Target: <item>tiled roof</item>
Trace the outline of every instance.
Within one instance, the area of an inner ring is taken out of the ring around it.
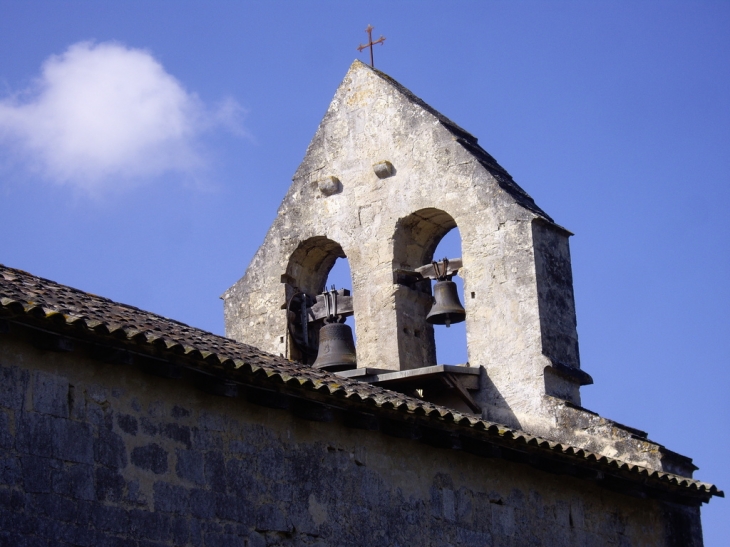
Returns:
[[[725,496],[716,486],[689,478],[636,465],[590,452],[577,447],[551,441],[376,386],[344,378],[269,354],[258,349],[133,307],[34,276],[26,272],[0,265],[0,321],[4,319],[67,334],[70,330],[78,335],[109,341],[120,340],[134,345],[141,352],[148,351],[158,356],[167,354],[172,358],[183,356],[201,370],[224,379],[248,383],[253,376],[260,383],[286,387],[305,399],[314,396],[331,402],[335,408],[348,403],[367,407],[374,414],[417,418],[421,424],[453,427],[458,432],[467,433],[474,438],[506,448],[546,457],[558,457],[572,465],[587,467],[647,486],[700,497],[705,501],[712,495]]]

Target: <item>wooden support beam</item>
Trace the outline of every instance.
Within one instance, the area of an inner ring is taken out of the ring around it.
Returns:
[[[475,414],[481,414],[482,410],[465,387],[461,383],[455,374],[445,373],[444,378],[456,391],[459,396],[469,407]]]
[[[337,307],[336,311],[337,315],[344,316],[350,316],[354,314],[353,299],[348,289],[340,289],[335,292],[337,292],[336,303]],[[316,303],[309,309],[307,314],[308,322],[316,321],[327,317],[327,308],[325,295],[321,294],[316,296]]]
[[[438,277],[432,263],[416,268],[416,270],[414,270],[424,278],[435,279]],[[463,263],[461,257],[457,258],[449,259],[446,275],[451,276],[457,274],[459,269],[463,268]]]

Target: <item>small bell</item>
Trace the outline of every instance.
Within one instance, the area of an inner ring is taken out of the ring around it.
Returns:
[[[448,327],[452,324],[463,322],[465,319],[466,312],[459,299],[456,283],[449,280],[438,280],[434,286],[434,303],[426,318],[427,322],[431,324],[444,325]]]
[[[319,348],[317,357],[312,367],[334,372],[356,368],[356,353],[352,331],[350,326],[346,324],[337,322],[324,324],[319,333]]]

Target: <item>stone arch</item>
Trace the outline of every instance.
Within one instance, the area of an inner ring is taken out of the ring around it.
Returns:
[[[302,241],[290,257],[286,271],[287,282],[304,292],[311,295],[319,294],[323,291],[329,273],[337,259],[346,257],[341,245],[325,236],[315,236]]]
[[[394,242],[394,264],[395,268],[413,269],[430,262],[433,258],[433,254],[441,239],[452,229],[458,227],[453,217],[445,211],[434,208],[424,208],[408,215],[397,222],[393,238]]]
[[[308,295],[306,306],[314,303],[313,298],[323,292],[330,272],[338,259],[347,258],[340,244],[324,236],[315,236],[302,241],[289,257],[285,274],[281,278],[285,288],[286,313],[296,316],[301,313],[301,293]],[[313,364],[316,357],[320,330],[323,325],[319,320],[307,324],[307,330],[287,325],[286,357],[308,364]]]
[[[412,282],[407,276],[396,276],[395,304],[397,327],[398,348],[401,369],[410,369],[436,365],[436,350],[433,326],[425,321],[432,303],[431,281]],[[448,212],[435,208],[423,208],[398,220],[393,235],[393,265],[394,271],[402,270],[411,271],[430,262],[439,243],[448,232],[457,227],[456,221]]]

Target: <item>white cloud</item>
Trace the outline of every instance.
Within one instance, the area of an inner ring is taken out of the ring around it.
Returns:
[[[0,143],[20,154],[24,161],[54,182],[71,184],[90,191],[97,191],[107,186],[149,178],[167,172],[198,173],[206,164],[197,139],[202,132],[216,126],[222,126],[238,134],[244,133],[240,123],[242,109],[233,99],[226,99],[216,110],[208,110],[196,95],[190,93],[147,52],[118,44],[81,42],[73,45],[63,54],[51,57],[44,62],[40,75],[32,90],[0,101]]]

